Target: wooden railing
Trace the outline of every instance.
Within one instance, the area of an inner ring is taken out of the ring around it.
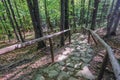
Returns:
[[[92,37],[96,44],[97,44],[97,40],[96,42],[97,39],[106,49],[106,53],[107,52],[103,61],[103,62],[100,72],[98,76],[98,79],[96,80],[101,80],[103,76],[105,69],[108,61],[109,59],[112,66],[113,71],[115,75],[116,80],[120,80],[120,66],[117,60],[114,55],[114,53],[112,49],[104,40],[99,37],[99,35],[98,35],[93,31],[89,29],[83,27],[84,30],[88,31],[89,35],[88,33],[89,37],[88,38],[88,43],[90,40],[90,35]]]
[[[49,35],[36,39],[22,43],[20,43],[10,46],[0,49],[0,55],[2,55],[2,54],[10,52],[14,50],[22,48],[33,44],[37,42],[42,41],[48,39],[49,39],[50,47],[51,54],[52,62],[54,62],[54,57],[53,50],[53,46],[51,38],[56,37],[54,36],[58,36],[67,32],[69,32],[69,44],[71,40],[71,39],[70,35],[71,37],[70,33],[70,29],[68,29],[60,32],[59,32]]]

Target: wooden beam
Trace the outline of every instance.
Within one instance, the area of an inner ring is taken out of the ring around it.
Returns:
[[[120,80],[120,66],[117,60],[114,55],[114,53],[110,46],[102,39],[94,32],[91,30],[90,29],[91,34],[96,37],[99,41],[106,49],[108,53],[109,58],[112,65],[113,70],[116,78],[116,80]]]
[[[0,49],[0,55],[1,55],[8,52],[18,49],[28,46],[37,42],[51,38],[62,34],[63,33],[70,31],[70,29],[69,29],[59,32],[49,35],[36,39],[22,43],[20,43],[10,46]]]
[[[91,34],[103,45],[106,49],[107,50],[109,59],[112,65],[113,70],[116,78],[116,80],[120,80],[120,66],[117,60],[114,55],[114,53],[112,49],[104,40],[99,37],[100,36],[96,34],[96,33],[89,29],[85,28],[83,29],[87,29],[85,30],[90,31]]]
[[[54,62],[54,57],[53,46],[51,38],[49,38],[50,48],[51,55],[52,63]]]

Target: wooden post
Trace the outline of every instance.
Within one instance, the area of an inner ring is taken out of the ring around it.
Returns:
[[[97,41],[96,40],[91,33],[91,36],[97,46]]]
[[[71,30],[69,30],[69,44],[71,44]]]
[[[53,50],[53,46],[51,38],[49,38],[50,48],[51,55],[52,63],[54,62],[54,55]]]
[[[106,66],[108,62],[109,57],[108,59],[108,53],[106,53],[105,57],[102,64],[99,75],[98,74],[98,79],[96,80],[102,80],[104,73],[104,72],[106,68]],[[106,52],[107,52],[107,51],[106,50]]]
[[[89,30],[88,33],[88,43],[90,43],[90,35],[91,35]]]
[[[100,38],[100,36],[96,34],[96,33],[89,29],[85,28],[88,32],[89,30],[93,36],[105,47],[108,53],[108,56],[113,69],[115,76],[116,80],[120,80],[120,66],[117,60],[114,55],[114,53],[112,49],[104,40]]]

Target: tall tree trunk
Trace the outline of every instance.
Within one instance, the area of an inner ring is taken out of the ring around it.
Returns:
[[[74,0],[71,0],[72,10],[73,22],[73,26],[75,30],[76,28],[76,23],[75,20],[76,22],[75,17],[75,7]]]
[[[11,31],[7,29],[5,24],[3,23],[6,23],[6,19],[5,18],[3,22],[3,19],[0,19],[2,23],[4,30],[8,38],[9,42],[12,41],[10,39],[12,35],[10,32]],[[4,17],[4,14],[3,15]]]
[[[107,0],[105,0],[102,7],[100,18],[100,23],[98,24],[102,23],[103,19],[102,21],[103,18],[103,14],[105,13],[105,9],[106,5],[105,7],[106,3]]]
[[[65,0],[61,0],[61,23],[60,30],[63,31],[65,26],[64,23],[65,25]],[[61,46],[64,46],[64,34],[62,34],[61,37],[61,41],[60,42]]]
[[[24,28],[22,20],[18,10],[17,4],[15,0],[14,0],[14,4],[17,12],[17,15],[19,19],[20,26],[22,29],[23,34],[24,36],[24,40],[25,38],[25,28]]]
[[[120,20],[120,12],[119,10],[118,17],[117,15],[115,22],[114,20],[114,25],[111,32],[111,35],[116,35],[117,28]]]
[[[53,31],[53,29],[52,25],[50,21],[50,18],[48,13],[47,4],[46,0],[44,0],[45,12],[47,25],[49,29],[50,28],[51,31]]]
[[[118,13],[120,6],[120,0],[117,0],[115,7],[115,8],[112,14],[110,12],[109,14],[107,27],[107,32],[106,37],[110,37],[111,36],[111,32],[113,24],[114,24],[114,20],[116,19],[119,12]],[[109,11],[112,12],[112,9]],[[113,4],[114,4],[114,3],[113,2]]]
[[[32,20],[33,25],[35,33],[35,38],[39,38],[44,36],[43,35],[41,24],[39,13],[38,0],[27,0],[27,2],[30,13]],[[45,47],[46,46],[44,42],[45,41],[42,41],[38,42],[38,49],[41,48]]]
[[[79,22],[80,20],[79,24],[80,22],[79,26],[81,23],[81,27],[84,22],[85,9],[85,0],[81,0],[81,6],[80,13],[80,17]]]
[[[12,7],[11,2],[12,1],[8,0],[8,3],[13,17],[14,21],[16,25],[17,31],[18,29],[19,38],[21,42],[24,42],[24,40],[21,33],[17,20],[16,20],[14,11]]]
[[[98,8],[100,0],[94,0],[94,8],[93,12],[92,17],[91,29],[94,30],[96,25],[96,20]]]
[[[69,1],[67,0],[65,0],[65,26],[64,24],[65,29],[69,29],[69,5],[68,7]]]
[[[88,4],[88,8],[87,15],[86,27],[87,29],[89,22],[89,18],[90,10],[89,12],[90,6],[90,4],[91,0],[89,0]]]
[[[3,4],[5,7],[7,15],[10,21],[10,23],[13,29],[17,40],[20,41],[19,38],[19,36],[15,27],[11,14],[7,4],[6,0],[2,0]]]

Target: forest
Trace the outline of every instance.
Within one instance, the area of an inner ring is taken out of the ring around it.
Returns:
[[[0,80],[120,80],[120,22],[120,0],[0,0]]]

